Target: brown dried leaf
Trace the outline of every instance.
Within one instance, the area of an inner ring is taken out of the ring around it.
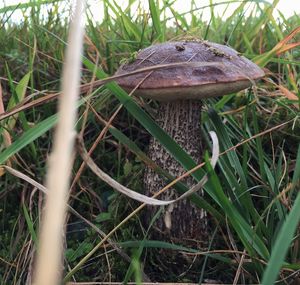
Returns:
[[[5,173],[5,168],[4,167],[0,167],[0,177],[4,175]]]
[[[8,131],[4,128],[2,130],[2,134],[0,134],[3,138],[3,143],[4,147],[7,147],[11,145],[12,143],[12,139]],[[5,113],[5,111],[3,101],[3,96],[1,82],[0,83],[0,115],[4,113]],[[14,156],[9,160],[8,160],[7,164],[10,165],[11,165],[11,159],[14,160],[16,160],[15,156]],[[0,176],[3,175],[0,171]]]
[[[300,32],[300,26],[295,29],[283,39],[273,48],[273,51],[276,51],[276,54],[279,54],[285,51],[289,50],[294,47],[299,45],[300,43],[296,43],[288,44],[288,43],[296,34]]]
[[[287,44],[283,46],[278,50],[276,51],[276,55],[279,55],[294,48],[298,46],[300,46],[300,42],[295,42],[297,43],[293,43]]]
[[[282,94],[290,100],[298,101],[299,100],[298,96],[291,91],[289,90],[285,87],[281,85],[278,85],[279,90],[283,93]]]

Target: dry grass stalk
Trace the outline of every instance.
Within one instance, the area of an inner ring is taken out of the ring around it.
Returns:
[[[70,28],[68,43],[68,47],[66,51],[66,58],[63,72],[62,89],[62,93],[59,102],[58,123],[54,138],[53,150],[49,160],[49,166],[46,183],[49,194],[46,200],[44,215],[42,220],[39,249],[35,271],[34,280],[34,285],[51,285],[60,284],[62,268],[63,237],[64,233],[64,223],[67,206],[67,201],[69,185],[69,179],[72,162],[72,155],[75,135],[74,128],[76,117],[76,104],[79,94],[80,73],[83,36],[83,24],[84,0],[77,0],[75,12]]]

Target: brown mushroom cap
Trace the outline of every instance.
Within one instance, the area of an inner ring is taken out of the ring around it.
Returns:
[[[206,41],[197,41],[169,42],[161,44],[154,45],[140,51],[133,62],[123,64],[117,71],[117,75],[135,71],[142,68],[163,64],[183,62],[200,62],[219,63],[215,66],[188,66],[188,65],[164,68],[153,71],[142,83],[135,92],[136,95],[161,101],[168,101],[180,99],[199,99],[224,95],[238,91],[247,88],[252,85],[253,81],[257,80],[263,77],[264,73],[262,69],[230,47]],[[126,90],[130,91],[140,83],[150,71],[148,71],[117,79],[117,83]]]

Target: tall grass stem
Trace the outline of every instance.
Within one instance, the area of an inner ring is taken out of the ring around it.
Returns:
[[[69,183],[72,161],[72,157],[75,134],[74,128],[76,117],[76,103],[79,96],[79,90],[83,35],[84,30],[83,25],[84,0],[77,0],[75,6],[75,12],[70,27],[68,45],[66,50],[62,81],[62,92],[59,101],[58,124],[55,132],[53,150],[48,163],[49,165],[46,183],[49,193],[46,199],[45,207],[43,215],[37,257],[37,262],[35,270],[34,281],[34,285],[51,285],[60,284],[62,269],[62,261],[63,243],[65,214],[66,214]]]

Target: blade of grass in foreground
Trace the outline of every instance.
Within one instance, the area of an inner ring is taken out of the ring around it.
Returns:
[[[63,244],[64,226],[64,222],[67,210],[67,203],[69,192],[69,184],[73,159],[73,150],[75,139],[75,132],[74,128],[77,118],[77,102],[80,93],[81,63],[81,57],[83,46],[84,31],[83,18],[85,10],[85,0],[78,0],[73,3],[74,13],[69,27],[68,40],[68,45],[65,53],[62,77],[62,90],[58,106],[58,124],[54,134],[53,145],[50,157],[48,160],[48,167],[46,179],[46,186],[49,191],[47,196],[45,202],[39,236],[39,246],[34,267],[33,283],[37,285],[52,285],[61,283],[63,252],[64,254]]]
[[[286,219],[281,229],[277,238],[269,261],[266,269],[263,275],[262,285],[271,285],[275,284],[276,279],[279,273],[280,269],[284,262],[285,257],[288,249],[293,239],[296,230],[300,220],[300,192],[298,194],[293,207]],[[297,164],[300,165],[300,161],[298,158]],[[300,146],[298,152],[300,154]]]

